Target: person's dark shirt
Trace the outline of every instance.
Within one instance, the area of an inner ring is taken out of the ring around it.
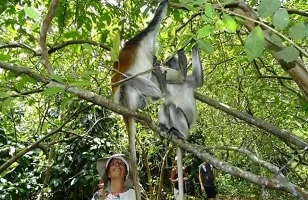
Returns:
[[[214,185],[214,181],[213,166],[207,163],[202,163],[199,167],[199,172],[201,176],[202,183],[204,187],[209,187]]]

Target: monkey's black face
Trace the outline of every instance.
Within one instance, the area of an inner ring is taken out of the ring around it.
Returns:
[[[183,49],[182,49],[178,51],[176,55],[171,58],[166,64],[169,68],[179,71],[180,70],[184,76],[185,78],[187,74],[187,58],[185,54]]]

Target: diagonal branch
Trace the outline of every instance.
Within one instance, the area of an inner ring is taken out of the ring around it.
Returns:
[[[248,149],[236,147],[226,146],[209,146],[204,148],[205,149],[212,149],[229,150],[236,151],[244,154],[254,162],[259,164],[264,167],[270,170],[270,171],[276,175],[277,174],[281,176],[284,176],[281,172],[279,168],[275,165],[266,161],[262,160],[256,156],[250,151]]]
[[[300,138],[296,135],[292,133],[275,126],[260,119],[250,115],[234,109],[227,105],[219,102],[208,97],[204,95],[198,94],[200,93],[195,93],[195,98],[200,101],[209,105],[226,113],[244,121],[250,124],[268,132],[271,133],[282,140],[283,141],[288,145],[293,145],[300,149],[304,149],[308,146],[308,142],[304,139]]]

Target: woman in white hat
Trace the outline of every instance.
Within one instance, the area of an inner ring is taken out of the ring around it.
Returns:
[[[96,192],[91,200],[135,200],[135,190],[131,188],[133,184],[130,164],[130,159],[126,156],[122,154],[114,154],[113,156],[98,159],[97,164],[97,169],[102,181],[103,182],[99,185],[101,189]]]

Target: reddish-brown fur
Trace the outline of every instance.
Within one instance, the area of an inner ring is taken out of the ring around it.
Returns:
[[[112,92],[114,95],[117,90],[119,85],[120,84],[115,84],[117,83],[120,81],[121,81],[123,74],[127,72],[133,64],[135,60],[136,56],[136,51],[138,47],[138,43],[136,42],[128,42],[130,43],[126,43],[122,49],[119,54],[119,59],[118,61],[114,63],[112,74],[111,82],[112,86]]]

